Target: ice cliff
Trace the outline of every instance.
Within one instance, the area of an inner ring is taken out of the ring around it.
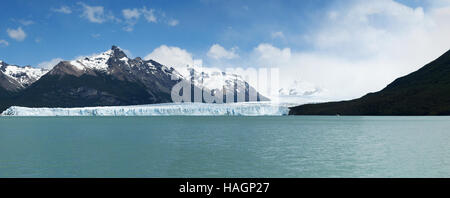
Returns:
[[[171,115],[178,116],[256,116],[287,115],[289,111],[287,105],[274,104],[267,102],[249,102],[245,103],[214,104],[198,103],[172,103],[148,105],[128,106],[96,107],[70,108],[32,108],[13,106],[4,111],[1,115],[4,116],[173,116]]]

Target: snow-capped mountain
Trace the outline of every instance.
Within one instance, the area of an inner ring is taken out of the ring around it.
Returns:
[[[2,61],[0,61],[0,71],[9,77],[14,80],[20,85],[18,89],[26,88],[27,87],[39,79],[49,71],[47,69],[39,68],[34,68],[30,66],[26,66],[24,67],[15,65],[11,65],[6,63]]]
[[[214,93],[220,92],[227,93],[234,93],[238,94],[241,93],[246,94],[246,101],[268,101],[269,99],[264,96],[259,94],[255,88],[248,84],[240,75],[224,72],[221,70],[216,68],[202,67],[194,65],[187,65],[183,66],[173,67],[182,77],[184,79],[191,82],[195,86],[210,90]],[[248,97],[249,92],[257,93],[257,100],[253,100]],[[238,98],[234,97],[235,102],[238,102]]]
[[[0,110],[2,110],[13,104],[16,101],[12,98],[20,94],[26,88],[36,81],[47,72],[46,70],[37,68],[33,68],[29,66],[24,67],[12,65],[10,65],[5,62],[0,60]]]
[[[190,88],[192,94],[203,90],[207,92],[212,90],[216,92],[225,89],[234,93],[246,93],[250,90],[254,89],[238,76],[211,70],[204,70],[200,72],[194,68],[188,68],[179,72],[174,68],[165,66],[153,60],[144,60],[138,57],[133,59],[129,58],[119,47],[113,46],[110,50],[95,55],[78,58],[70,61],[61,61],[49,71],[39,70],[34,70],[30,67],[18,67],[8,66],[4,67],[5,74],[2,81],[13,83],[5,83],[11,88],[16,80],[24,88],[6,105],[0,104],[1,111],[10,106],[43,107],[79,107],[136,105],[144,104],[167,103],[173,102],[171,96],[173,87],[183,81],[193,82]],[[268,100],[264,97],[260,96],[257,100]],[[217,100],[223,99],[215,96]],[[250,101],[247,96],[245,101]]]
[[[141,58],[129,59],[126,55],[119,47],[113,46],[111,50],[88,57],[83,57],[75,60],[59,63],[62,65],[58,65],[48,74],[53,75],[59,73],[71,74],[78,77],[85,75],[98,76],[98,74],[111,76],[118,80],[142,84],[153,99],[153,100],[144,104],[152,103],[173,102],[169,99],[171,92],[171,88],[181,80],[192,82],[193,89],[211,91],[216,92],[225,90],[229,92],[243,93],[247,93],[251,90],[256,92],[252,86],[248,85],[240,76],[223,72],[209,68],[203,68],[192,66],[187,66],[183,68],[175,67],[167,67],[153,60],[142,60]],[[259,96],[257,100],[269,100],[263,96]],[[247,101],[253,101],[246,96]],[[137,102],[138,105],[143,102]]]
[[[171,88],[180,80],[172,80],[172,75],[178,75],[176,72],[154,61],[145,61],[139,58],[132,59],[128,58],[124,52],[119,48],[114,45],[111,49],[103,53],[70,61],[63,61],[59,63],[50,71],[24,91],[18,102],[25,106],[40,107],[71,107],[125,105],[148,104],[171,102]],[[28,99],[33,97],[33,102]]]

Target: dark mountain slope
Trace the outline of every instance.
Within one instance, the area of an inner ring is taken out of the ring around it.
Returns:
[[[112,49],[100,55],[89,57],[74,61],[62,61],[46,74],[14,98],[14,105],[18,106],[37,107],[77,107],[100,106],[130,105],[145,104],[162,103],[171,101],[170,92],[169,88],[179,81],[171,79],[172,71],[155,62],[148,61],[144,61],[139,58],[133,59],[128,59],[123,51],[113,45]]]
[[[17,95],[20,90],[22,89],[22,87],[18,82],[7,75],[0,71],[0,111],[2,111],[9,107],[11,102],[11,98],[12,98]]]
[[[450,50],[436,60],[426,65],[417,71],[403,77],[397,79],[382,90],[378,92],[368,94],[358,99],[347,101],[323,103],[319,104],[307,104],[291,108],[290,115],[334,115],[338,114],[343,115],[450,115]]]
[[[0,72],[0,90],[2,90],[2,92],[0,92],[0,94],[8,94],[8,92],[15,92],[19,91],[22,87],[18,82],[2,72],[1,70]]]
[[[119,80],[107,75],[100,74],[95,76],[84,74],[78,77],[71,75],[65,75],[61,76],[49,75],[44,76],[37,82],[24,91],[16,101],[15,105],[31,107],[72,107],[95,106],[123,105],[142,104],[155,102],[147,92],[145,87],[141,84],[133,82]]]

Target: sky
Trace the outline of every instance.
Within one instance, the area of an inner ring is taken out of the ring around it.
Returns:
[[[58,0],[2,0],[0,16],[0,59],[11,64],[50,68],[62,60],[71,60],[79,57],[107,51],[113,44],[121,47],[131,57],[141,57],[155,60],[168,65],[199,64],[208,67],[226,68],[231,67],[253,68],[274,67],[280,68],[280,86],[289,89],[293,87],[304,92],[300,99],[315,101],[342,100],[356,98],[383,88],[395,79],[418,69],[450,49],[450,0],[291,0],[186,0],[180,1],[154,0],[73,0],[62,1]]]

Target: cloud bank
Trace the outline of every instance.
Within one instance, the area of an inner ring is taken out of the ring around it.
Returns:
[[[310,34],[300,35],[311,46],[311,50],[293,50],[288,47],[280,48],[268,43],[263,43],[254,48],[247,64],[258,66],[272,66],[279,67],[282,77],[281,85],[287,87],[294,81],[307,82],[325,90],[321,97],[325,100],[339,100],[356,98],[364,95],[369,92],[374,92],[380,90],[395,79],[412,72],[430,62],[445,52],[450,49],[450,3],[442,1],[438,6],[431,6],[426,9],[419,7],[410,7],[392,0],[379,0],[375,1],[353,1],[347,4],[342,4],[332,8],[323,15],[324,18]]]
[[[269,67],[280,67],[280,86],[289,93],[309,93],[299,96],[301,101],[308,94],[308,102],[319,101],[346,100],[360,97],[370,92],[378,91],[397,78],[417,70],[450,49],[450,1],[443,1],[430,3],[428,7],[410,7],[392,0],[367,1],[357,0],[352,1],[340,2],[321,15],[322,19],[312,26],[308,34],[292,35],[287,36],[279,31],[268,31],[272,38],[283,38],[287,41],[301,38],[309,46],[299,50],[289,47],[279,47],[272,43],[260,43],[249,52],[245,52],[240,56],[232,49],[228,50],[217,44],[211,46],[205,57],[211,59],[208,64],[219,63],[225,66]],[[169,47],[163,45],[147,56],[168,65],[184,65],[196,62],[203,63],[203,59],[196,59],[186,50],[176,47]],[[300,89],[306,86],[305,90],[297,90],[289,92],[293,85]],[[223,61],[213,61],[219,58]],[[241,65],[234,65],[237,61]],[[216,67],[219,65],[207,65]]]

